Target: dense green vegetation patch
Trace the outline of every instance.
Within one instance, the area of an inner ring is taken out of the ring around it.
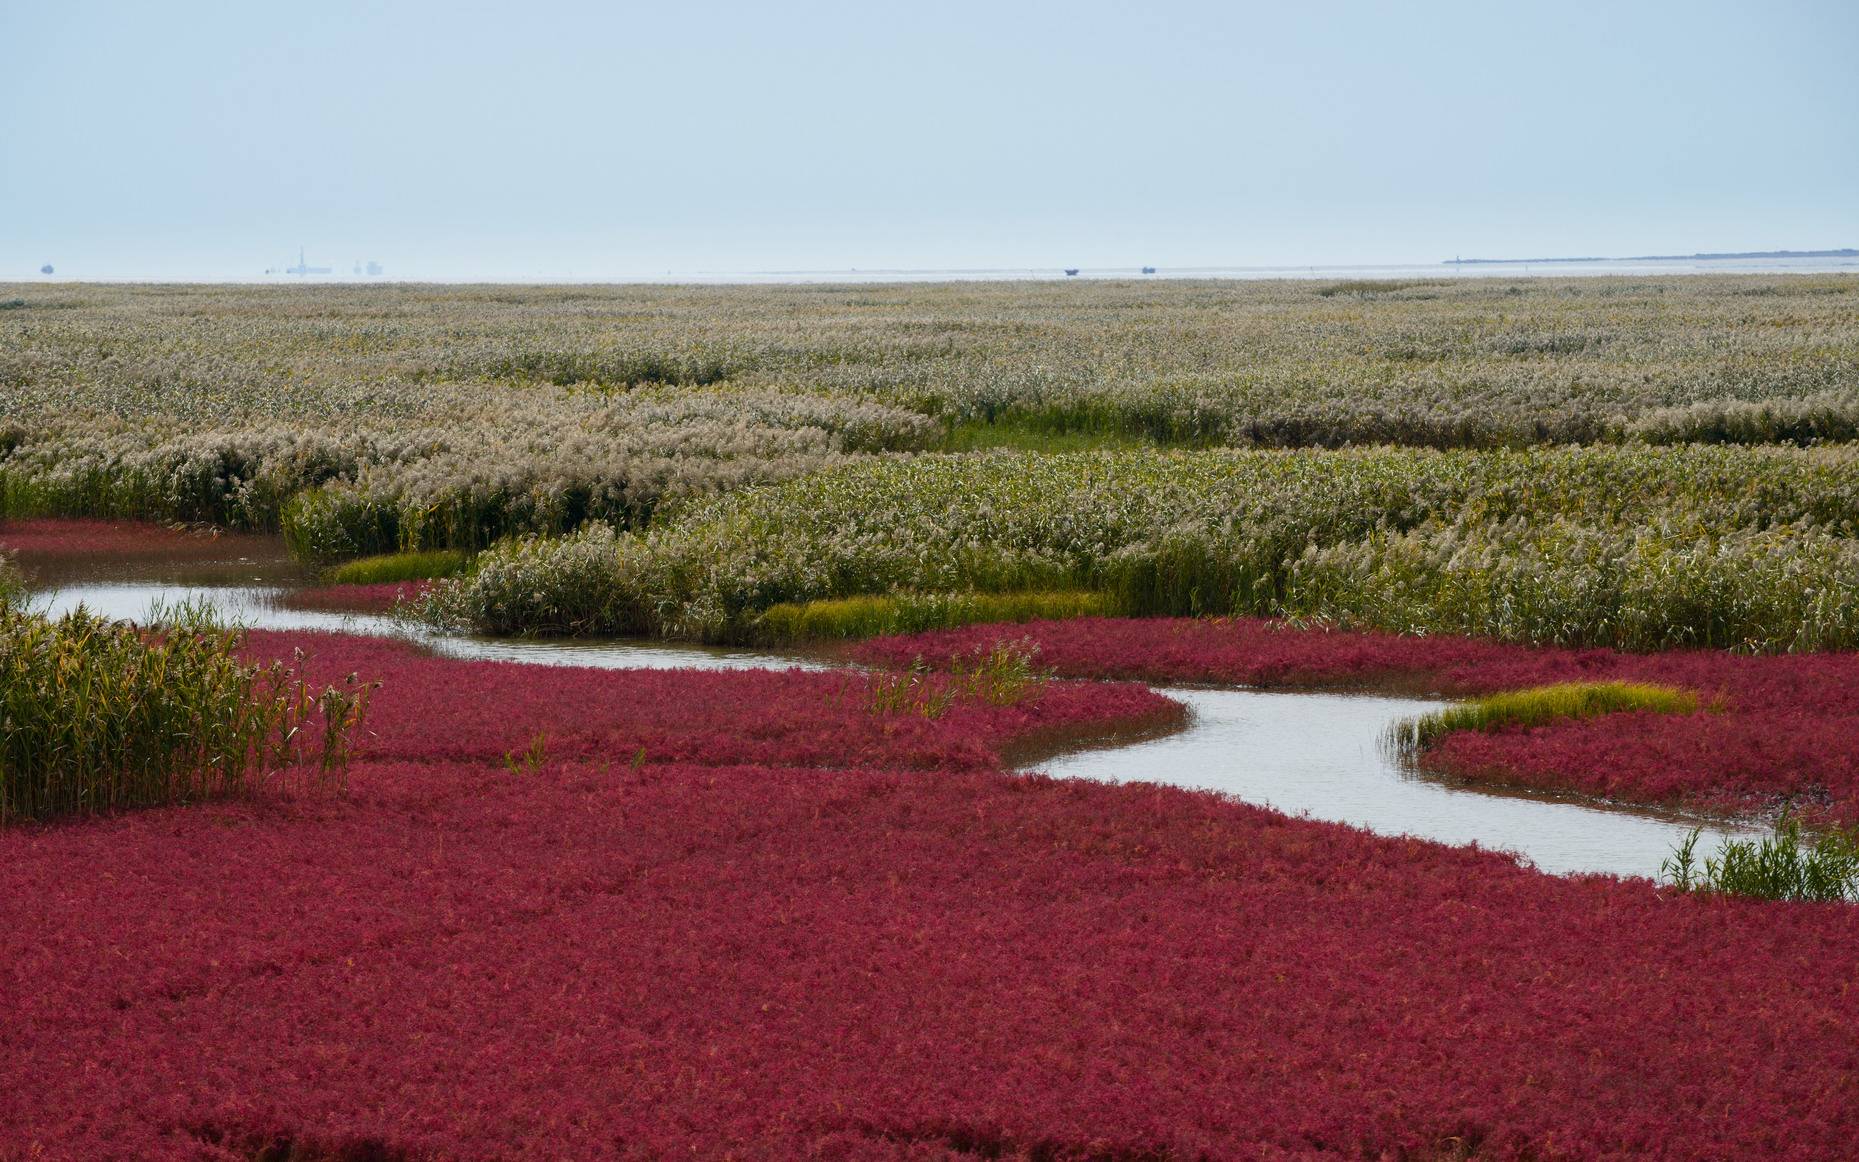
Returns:
[[[327,585],[369,585],[451,577],[465,570],[470,562],[470,556],[464,552],[449,550],[384,554],[350,561],[326,570],[322,579]]]
[[[1716,856],[1699,861],[1695,849],[1701,833],[1693,831],[1665,862],[1661,874],[1682,892],[1714,893],[1763,899],[1811,902],[1859,902],[1859,829],[1831,829],[1806,838],[1798,821],[1784,817],[1771,834],[1755,839],[1734,839],[1727,842]]]
[[[450,377],[476,377],[545,382],[559,386],[588,385],[608,389],[623,389],[646,385],[707,386],[731,377],[732,363],[723,353],[698,348],[672,349],[620,345],[590,350],[528,350],[483,354],[445,369]]]
[[[1394,728],[1394,738],[1403,750],[1419,752],[1451,732],[1469,730],[1490,732],[1511,727],[1535,727],[1558,721],[1633,711],[1668,714],[1685,714],[1697,712],[1700,703],[1695,692],[1652,683],[1612,681],[1561,683],[1489,695],[1443,709]]]
[[[907,592],[777,604],[763,611],[749,632],[756,638],[772,643],[824,640],[848,640],[981,623],[1008,623],[1113,615],[1116,611],[1107,594],[1080,591],[1057,592],[924,594]]]
[[[315,690],[282,661],[261,665],[242,659],[238,632],[186,621],[153,632],[78,610],[55,620],[8,605],[0,608],[0,823],[248,795],[279,770],[309,761],[312,785],[334,786],[348,760],[350,739],[364,712],[370,688],[355,682]]]
[[[488,552],[471,578],[435,598],[437,616],[491,631],[637,632],[713,638],[741,637],[770,606],[876,594],[1090,590],[1131,614],[1261,614],[1313,618],[1413,632],[1454,632],[1516,640],[1652,649],[1691,644],[1772,651],[1859,645],[1859,476],[1853,451],[1690,447],[1658,450],[1580,449],[1439,453],[1423,451],[1009,454],[874,461],[714,499],[638,536],[599,530],[561,542],[525,541]]]
[[[1114,428],[1107,430],[1044,427],[1035,422],[1024,420],[1002,420],[996,422],[968,421],[952,424],[939,450],[954,452],[1009,450],[1035,452],[1070,452],[1100,450],[1127,450],[1154,446],[1153,441],[1142,435],[1128,433]]]

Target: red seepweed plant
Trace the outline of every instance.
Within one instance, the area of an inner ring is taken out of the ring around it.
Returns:
[[[252,633],[247,650],[382,681],[346,797],[236,802],[0,833],[0,931],[29,935],[0,945],[0,1157],[133,1159],[627,1157],[954,1158],[1840,1156],[1859,1130],[1853,1008],[1845,986],[1859,971],[1859,908],[1669,898],[1644,881],[1545,877],[1491,853],[1378,836],[1181,790],[1007,775],[1000,753],[1044,729],[1109,729],[1169,710],[1141,687],[1055,681],[1012,705],[961,699],[940,716],[872,713],[853,673],[594,672],[436,659],[392,641]],[[541,731],[547,754],[515,775],[503,761]],[[1038,633],[1042,663],[1065,668],[1064,654]]]
[[[384,684],[370,709],[365,754],[383,760],[498,762],[543,732],[551,758],[629,760],[643,746],[653,762],[937,770],[998,770],[1006,750],[1018,757],[1036,749],[1123,731],[1141,733],[1182,719],[1181,706],[1135,683],[1047,683],[1038,697],[998,703],[979,697],[952,697],[935,717],[916,712],[872,713],[872,691],[883,677],[856,672],[748,670],[598,670],[439,658],[391,640],[331,634],[253,631],[247,647],[255,656],[290,656],[301,649],[311,675],[376,674]]]
[[[80,518],[13,518],[0,523],[0,550],[27,558],[92,556],[114,558],[149,556],[165,557],[190,554],[216,557],[225,553],[225,543],[217,532],[180,529],[145,521]]]

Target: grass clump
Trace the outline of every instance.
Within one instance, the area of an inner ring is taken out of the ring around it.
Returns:
[[[541,770],[547,761],[547,747],[548,739],[546,731],[538,730],[532,737],[528,747],[520,752],[514,750],[506,752],[503,759],[505,768],[512,775],[534,774]]]
[[[995,706],[1009,706],[1037,698],[1053,673],[1035,666],[1039,645],[1025,638],[1017,640],[1002,640],[953,659],[947,673],[937,673],[919,657],[908,669],[873,675],[868,688],[867,708],[874,715],[912,713],[931,719],[939,718],[952,706],[965,698]]]
[[[1115,615],[1114,601],[1106,594],[1083,591],[1048,591],[1044,592],[868,595],[773,605],[761,614],[756,631],[769,643],[862,638],[984,623],[1010,623]]]
[[[1706,892],[1763,899],[1814,902],[1859,902],[1859,829],[1831,830],[1804,844],[1799,822],[1784,816],[1771,835],[1753,840],[1728,840],[1717,856],[1698,861],[1694,849],[1701,833],[1694,829],[1662,865],[1661,876],[1682,892]]]
[[[384,584],[415,580],[448,578],[463,572],[470,562],[469,554],[455,550],[430,550],[377,555],[348,562],[326,570],[322,578],[327,584],[338,585]]]
[[[192,618],[153,631],[99,617],[81,608],[56,620],[16,607],[0,608],[0,823],[250,795],[268,775],[290,765],[310,765],[315,786],[338,786],[372,688],[355,680],[316,691],[284,662],[256,665],[239,657],[242,634]]]
[[[999,640],[990,647],[959,656],[952,660],[951,673],[967,694],[988,704],[998,706],[1015,705],[1036,695],[1053,675],[1051,671],[1038,668],[1035,663],[1040,647],[1027,637],[1015,640]]]
[[[1694,692],[1657,684],[1617,682],[1563,683],[1496,694],[1459,704],[1394,727],[1400,749],[1410,752],[1426,749],[1451,732],[1472,730],[1490,732],[1513,726],[1532,727],[1559,720],[1585,718],[1627,711],[1640,711],[1670,714],[1690,714],[1700,707]]]

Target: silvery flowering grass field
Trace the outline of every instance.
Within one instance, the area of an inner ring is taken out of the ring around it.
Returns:
[[[767,608],[907,591],[911,610],[979,608],[965,593],[1086,592],[1094,612],[1276,614],[1416,631],[1652,648],[1685,643],[1787,651],[1854,645],[1853,456],[1834,445],[1859,437],[1859,279],[1837,276],[1492,281],[1444,277],[1414,282],[1131,282],[755,287],[0,286],[0,516],[127,516],[282,531],[299,556],[324,564],[395,550],[497,550],[437,595],[434,616],[502,632],[644,632],[717,638],[769,636]],[[785,626],[831,621],[802,609]]]
[[[1140,452],[934,456],[864,463],[719,497],[639,535],[596,528],[562,538],[511,541],[480,556],[472,573],[436,590],[431,605],[438,620],[497,632],[640,633],[732,640],[762,633],[768,611],[811,601],[822,606],[859,594],[1091,592],[1102,595],[1097,610],[1149,615],[1261,614],[1415,633],[1458,633],[1509,641],[1654,649],[1703,645],[1770,652],[1859,646],[1859,456],[1845,448],[1557,448],[1486,452],[1409,450]]]

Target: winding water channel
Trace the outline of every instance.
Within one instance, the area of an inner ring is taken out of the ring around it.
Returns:
[[[1193,713],[1187,729],[1160,738],[1079,751],[1032,764],[1030,768],[1058,776],[1118,782],[1146,781],[1217,791],[1294,814],[1357,825],[1378,832],[1514,851],[1545,872],[1651,876],[1697,821],[1667,814],[1544,795],[1498,792],[1423,777],[1403,767],[1382,743],[1390,725],[1440,707],[1434,701],[1355,695],[1182,688],[1162,691],[1188,705]],[[187,601],[254,628],[333,631],[403,637],[445,656],[535,664],[620,668],[826,667],[827,663],[800,655],[665,645],[638,641],[520,641],[435,634],[380,616],[293,610],[278,601],[305,578],[277,548],[257,556],[189,563],[126,562],[43,573],[35,606],[56,613],[82,604],[109,617],[142,620],[155,606]],[[1713,854],[1729,836],[1750,834],[1747,828],[1706,825],[1699,851]]]

